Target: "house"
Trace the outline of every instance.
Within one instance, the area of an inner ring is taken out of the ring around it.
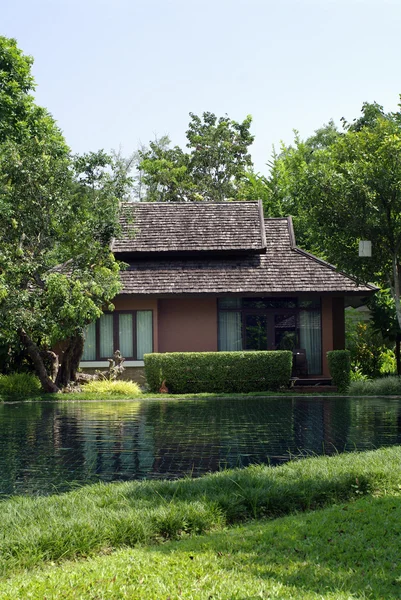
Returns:
[[[345,348],[344,306],[374,292],[376,287],[360,284],[328,263],[296,247],[291,218],[264,218],[261,202],[191,203],[124,203],[121,208],[121,238],[113,240],[112,249],[117,259],[129,265],[121,273],[122,291],[114,300],[115,312],[105,314],[88,328],[81,367],[88,371],[108,366],[107,360],[117,348],[126,359],[127,377],[139,380],[143,374],[143,354],[151,352],[265,350],[284,349],[301,350],[306,354],[305,375],[316,377],[329,377],[326,351]]]

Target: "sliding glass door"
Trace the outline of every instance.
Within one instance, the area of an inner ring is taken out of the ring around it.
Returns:
[[[248,350],[288,350],[294,352],[294,356],[302,351],[306,355],[307,365],[305,369],[309,375],[317,375],[322,373],[321,309],[319,297],[286,298],[276,297],[235,298],[229,297],[219,299],[218,304],[219,325],[218,346],[219,350],[229,351]]]
[[[267,336],[268,319],[266,315],[254,314],[245,314],[245,350],[268,350],[268,334]]]

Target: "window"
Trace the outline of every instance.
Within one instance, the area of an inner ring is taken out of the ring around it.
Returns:
[[[94,361],[105,360],[112,357],[115,351],[119,350],[124,358],[134,360],[143,360],[143,354],[153,352],[153,319],[151,310],[145,310],[143,311],[116,311],[113,313],[105,313],[95,322],[90,324],[87,329],[83,354],[82,361]]]
[[[304,349],[308,360],[308,372],[311,376],[320,374],[322,369],[321,318],[320,297],[247,297],[241,298],[227,297],[218,299],[218,347],[220,351],[257,350],[295,350]]]

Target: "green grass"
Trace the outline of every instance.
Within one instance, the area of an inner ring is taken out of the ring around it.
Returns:
[[[112,393],[96,392],[89,392],[84,389],[82,392],[77,393],[55,394],[47,394],[39,393],[34,396],[25,396],[21,394],[18,400],[41,401],[58,401],[63,400],[70,401],[83,400],[81,401],[94,400],[132,400],[163,399],[202,399],[206,398],[210,399],[217,398],[241,399],[253,397],[265,398],[270,397],[284,396],[291,397],[298,396],[306,397],[311,396],[315,397],[334,396],[344,397],[344,394],[339,394],[336,392],[319,392],[306,394],[291,390],[272,392],[267,392],[238,393],[228,394],[224,393],[214,394],[207,393],[189,394],[174,394],[136,393],[120,393],[116,394]],[[11,396],[3,395],[0,393],[0,402],[9,400]],[[11,399],[16,400],[15,395]]]
[[[240,399],[254,397],[258,397],[262,398],[266,397],[289,396],[301,396],[313,395],[313,397],[324,396],[343,396],[335,392],[329,392],[306,394],[285,390],[287,391],[269,392],[235,393],[230,394],[224,393],[213,394],[204,392],[196,394],[160,394],[143,392],[135,396],[131,394],[115,396],[115,399],[185,399],[224,398]],[[95,394],[84,391],[80,393],[63,394],[63,399],[82,400],[104,399],[104,394],[97,393]],[[51,399],[60,400],[60,395],[51,394],[42,396],[43,399]],[[107,396],[108,400],[113,398],[113,396]]]
[[[105,547],[102,555],[83,561],[70,561],[14,576],[0,584],[0,597],[5,600],[19,598],[48,599],[134,599],[154,600],[183,598],[193,600],[264,599],[299,600],[394,600],[401,597],[401,568],[400,559],[401,523],[401,497],[395,496],[369,497],[317,511],[298,514],[271,521],[257,521],[207,535],[154,546],[120,550],[109,555],[110,549]]]
[[[4,375],[0,374],[0,396],[22,396],[39,395],[41,388],[40,380],[34,375],[25,373],[14,373],[9,375]]]
[[[389,376],[373,380],[360,380],[351,382],[348,392],[350,395],[357,396],[385,396],[390,395],[397,396],[401,395],[401,378],[397,376]]]
[[[132,381],[116,380],[100,380],[98,381],[94,380],[89,382],[83,387],[84,393],[92,393],[106,397],[113,396],[134,398],[141,395],[141,390],[138,384]]]
[[[372,452],[347,454],[294,461],[279,467],[258,466],[212,474],[202,478],[173,481],[151,481],[92,485],[61,495],[41,498],[17,497],[1,502],[0,541],[0,572],[3,576],[50,562],[76,558],[126,546],[143,545],[224,528],[225,526],[261,517],[278,517],[295,512],[313,509],[366,495],[397,493],[401,486],[401,447],[393,447]]]

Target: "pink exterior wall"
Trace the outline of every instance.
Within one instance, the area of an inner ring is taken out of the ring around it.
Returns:
[[[217,305],[216,298],[171,298],[159,299],[147,296],[119,296],[114,299],[115,310],[153,310],[153,324],[154,352],[218,351],[217,326]],[[344,347],[344,297],[322,296],[322,374],[326,377],[330,376],[326,356],[327,351]]]
[[[159,299],[158,306],[158,313],[159,325],[158,330],[159,346],[158,352],[217,351],[217,305],[216,298],[175,298],[173,299]]]
[[[344,304],[344,297],[328,296],[322,296],[322,341],[323,375],[329,377],[330,374],[326,355],[328,351],[335,349],[345,349],[345,327]]]
[[[344,297],[342,296],[340,297],[333,297],[332,301],[333,303],[333,350],[341,349],[345,349],[345,322],[344,301]]]

